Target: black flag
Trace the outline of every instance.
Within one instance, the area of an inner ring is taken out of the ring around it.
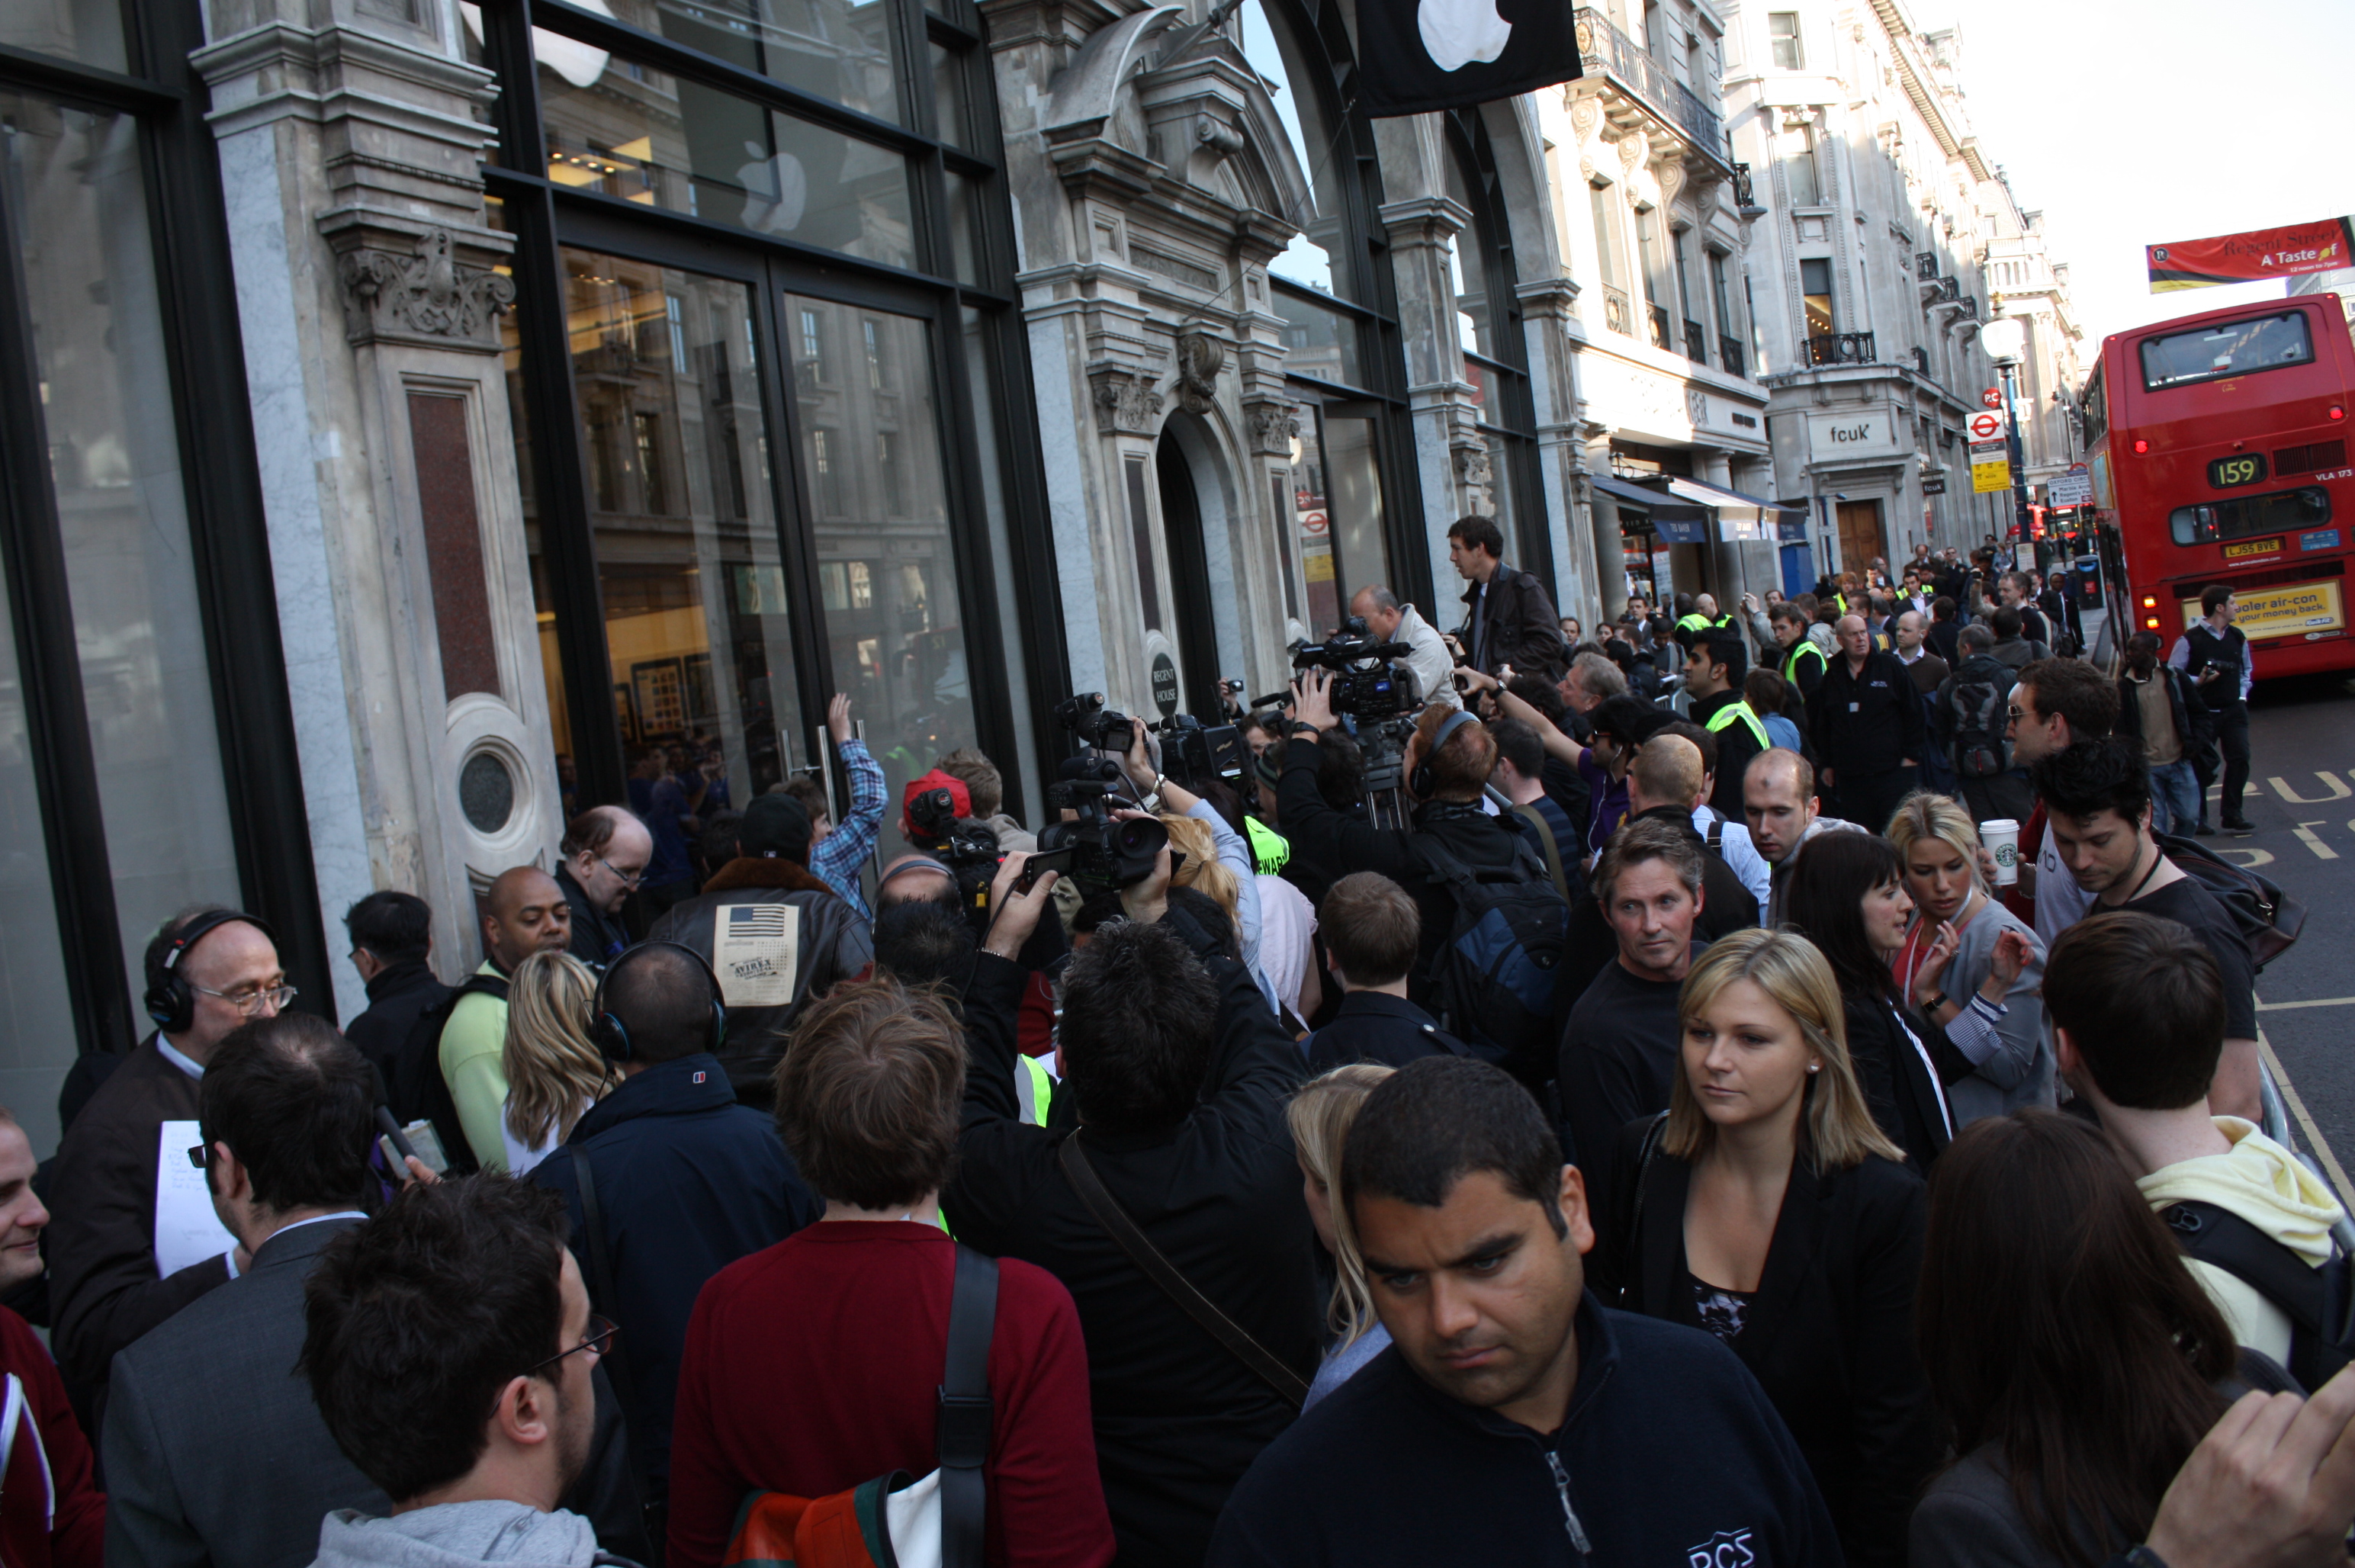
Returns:
[[[1359,0],[1358,10],[1361,97],[1368,114],[1376,117],[1404,115],[1470,105],[1528,92],[1582,75],[1571,0]]]

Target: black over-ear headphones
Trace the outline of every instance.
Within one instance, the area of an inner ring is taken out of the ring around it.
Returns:
[[[211,932],[229,923],[247,923],[258,929],[275,944],[275,933],[267,923],[249,913],[218,909],[192,918],[154,963],[148,965],[143,1006],[162,1034],[183,1034],[192,1026],[197,994],[177,970],[186,953]]]
[[[614,958],[600,976],[591,1005],[590,1037],[604,1059],[617,1066],[633,1060],[635,1051],[623,1019],[607,1009],[603,999],[606,987],[615,974],[636,955],[655,948],[668,949],[690,955],[709,986],[711,1015],[707,1050],[716,1054],[723,1044],[726,1023],[726,1009],[721,987],[709,963],[700,953],[679,943],[650,940],[629,948]]]
[[[1458,728],[1478,721],[1469,710],[1457,709],[1444,720],[1411,774],[1408,782],[1410,790],[1418,800],[1429,800],[1435,784],[1430,767],[1430,759],[1441,750]]]

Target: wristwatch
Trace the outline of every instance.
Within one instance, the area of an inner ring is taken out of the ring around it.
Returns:
[[[1925,1012],[1934,1014],[1938,1010],[1950,1004],[1951,999],[1945,992],[1941,991],[1934,994],[1923,1003]]]

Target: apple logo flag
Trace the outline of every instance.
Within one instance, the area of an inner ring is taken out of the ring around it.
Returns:
[[[1577,78],[1582,70],[1569,0],[1359,0],[1360,96],[1369,116],[1406,115],[1465,106],[1505,98]]]

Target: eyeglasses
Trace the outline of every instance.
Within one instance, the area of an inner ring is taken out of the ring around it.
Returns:
[[[642,885],[645,872],[631,873],[623,871],[602,857],[592,853],[592,859],[618,880],[626,889],[634,891]]]
[[[522,1375],[529,1377],[577,1353],[586,1351],[600,1359],[608,1354],[619,1332],[617,1326],[603,1317],[591,1315],[584,1339],[578,1344],[527,1368]]]
[[[193,991],[229,1002],[244,1018],[254,1018],[265,1003],[282,1012],[298,993],[295,987],[288,985],[236,993],[218,991],[191,983],[190,987]]]
[[[2033,716],[2015,704],[2007,708],[2008,720],[2013,723],[2027,721],[2030,722],[2034,721]]]

